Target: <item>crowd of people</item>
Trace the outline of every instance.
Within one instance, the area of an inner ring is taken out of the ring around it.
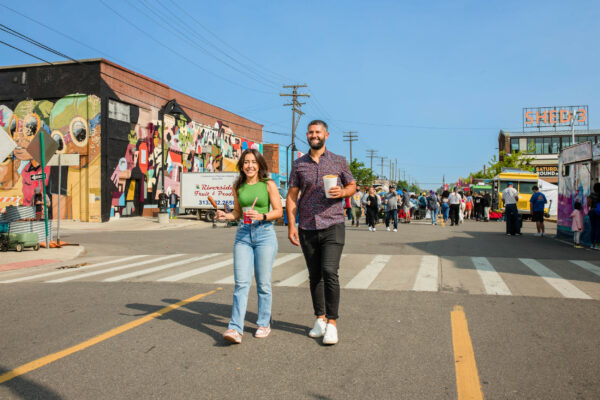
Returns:
[[[348,218],[352,221],[352,226],[360,227],[360,218],[363,214],[369,231],[375,231],[379,220],[383,220],[387,231],[397,232],[398,223],[410,223],[414,219],[430,219],[433,226],[439,224],[444,225],[448,223],[452,226],[460,224],[465,220],[490,221],[489,214],[492,201],[491,194],[487,192],[470,194],[462,192],[456,186],[452,192],[446,190],[439,192],[432,191],[419,193],[412,193],[404,188],[398,190],[392,184],[388,187],[380,187],[379,193],[374,186],[357,186],[357,191],[351,198],[346,200],[346,209]]]

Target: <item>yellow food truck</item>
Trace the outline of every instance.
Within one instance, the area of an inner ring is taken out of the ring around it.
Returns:
[[[537,173],[514,168],[504,168],[501,173],[494,177],[492,183],[493,187],[492,194],[493,192],[492,210],[504,212],[504,205],[502,201],[502,191],[507,188],[509,183],[512,182],[514,187],[518,193],[518,197],[517,206],[519,214],[527,216],[531,214],[530,209],[530,199],[533,192],[533,186],[539,186],[538,181],[539,178]],[[549,212],[546,208],[545,212]]]

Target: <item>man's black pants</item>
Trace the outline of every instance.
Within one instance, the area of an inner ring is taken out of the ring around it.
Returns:
[[[345,241],[345,225],[340,223],[321,230],[299,230],[299,235],[301,246],[307,265],[309,273],[310,288],[315,316],[325,315],[327,319],[337,319],[340,295],[340,290],[338,273],[340,261]]]
[[[450,204],[450,219],[452,224],[457,226],[459,222],[459,218],[460,204]]]

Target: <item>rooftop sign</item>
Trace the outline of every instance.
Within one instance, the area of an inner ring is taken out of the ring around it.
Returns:
[[[579,127],[583,126],[589,129],[588,105],[582,105],[578,106],[561,106],[549,107],[523,108],[523,131],[532,129],[539,130],[543,128],[551,128],[556,129],[560,127],[571,127],[573,123],[575,127]]]

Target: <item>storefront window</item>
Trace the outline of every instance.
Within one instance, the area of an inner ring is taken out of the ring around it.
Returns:
[[[510,143],[511,149],[511,153],[518,152],[519,150],[519,139],[517,138],[511,138]]]
[[[551,140],[551,154],[558,154],[560,149],[560,138],[558,137],[552,137]]]
[[[563,148],[567,147],[571,145],[571,137],[566,137],[566,136],[561,138],[562,141],[561,148]]]

